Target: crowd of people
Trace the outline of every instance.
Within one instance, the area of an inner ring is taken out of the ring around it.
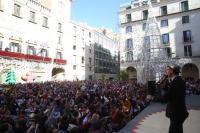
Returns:
[[[149,98],[147,100],[148,90],[146,85],[138,84],[133,81],[126,82],[118,81],[101,81],[76,81],[72,82],[68,81],[58,82],[31,83],[25,84],[5,85],[1,85],[0,90],[0,133],[15,133],[100,133],[117,132],[129,121],[145,108],[149,103]]]
[[[188,95],[193,94],[200,95],[200,79],[196,80],[191,79],[187,79],[186,82],[186,94]]]
[[[156,83],[155,97],[154,100],[162,103],[166,103],[167,102],[167,98],[164,96],[167,91],[168,91],[169,87],[169,82],[168,77],[167,79],[164,75],[163,78],[159,81]],[[188,78],[189,79],[186,79],[184,80],[186,84],[186,95],[200,95],[200,79],[196,80]]]

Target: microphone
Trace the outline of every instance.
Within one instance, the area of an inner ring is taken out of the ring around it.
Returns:
[[[167,80],[168,79],[168,75],[164,75],[163,78],[163,80]]]
[[[168,75],[164,74],[160,79],[158,82],[158,84],[160,84],[167,80],[168,79]]]

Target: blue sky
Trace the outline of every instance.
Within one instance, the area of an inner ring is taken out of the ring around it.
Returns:
[[[89,26],[94,27],[100,28],[100,27],[112,29],[114,31],[118,31],[118,15],[119,7],[120,5],[131,1],[132,0],[72,0],[71,19],[77,21],[86,22]]]

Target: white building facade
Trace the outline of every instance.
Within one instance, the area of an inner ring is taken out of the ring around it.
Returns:
[[[116,76],[118,72],[118,70],[113,71],[119,66],[119,64],[117,59],[118,51],[118,40],[109,37],[105,34],[103,34],[102,30],[96,29],[91,27],[86,24],[78,22],[73,21],[71,22],[73,29],[72,35],[73,37],[73,42],[68,52],[70,52],[70,57],[68,61],[68,67],[70,71],[70,75],[72,75],[67,79],[74,80],[92,80],[105,78],[106,79],[112,78],[112,79],[116,78]],[[115,35],[114,33],[110,33],[109,35]]]
[[[152,10],[153,11],[149,12],[149,7],[146,3],[139,0],[135,0],[127,4],[121,6],[119,12],[120,25],[121,41],[121,45],[120,49],[121,53],[121,70],[127,70],[131,73],[129,78],[133,79],[137,79],[139,74],[138,70],[137,61],[136,62],[138,53],[134,50],[134,46],[142,45],[145,34],[145,28],[148,16],[152,16],[151,12],[156,17],[158,25],[159,25],[161,42],[167,53],[169,57],[176,61],[176,63],[180,65],[182,70],[182,76],[185,78],[195,79],[199,79],[200,71],[200,30],[200,26],[198,23],[200,20],[200,1],[194,0],[151,0],[152,4]]]
[[[68,50],[69,54],[68,66],[69,74],[68,72],[69,76],[67,79],[72,80],[85,80],[89,79],[90,76],[93,75],[94,70],[93,65],[93,58],[94,54],[93,49],[93,41],[94,35],[91,29],[93,29],[86,24],[79,22],[71,21],[72,32],[71,34],[72,38],[72,42]]]
[[[0,59],[1,83],[4,83],[6,73],[11,66],[14,67],[16,75],[17,82],[22,82],[23,77],[25,76],[26,82],[29,74],[34,75],[35,81],[44,81],[56,79],[65,79],[66,68],[67,62],[67,57],[66,53],[68,48],[68,44],[71,43],[71,27],[70,23],[71,7],[71,0],[7,0],[0,0]]]

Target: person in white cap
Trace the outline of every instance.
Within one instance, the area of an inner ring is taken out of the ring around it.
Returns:
[[[170,81],[169,89],[167,95],[167,99],[168,101],[166,109],[166,118],[167,116],[170,120],[169,133],[183,133],[183,124],[185,120],[188,116],[189,114],[186,107],[185,103],[186,85],[183,79],[179,75],[180,71],[180,67],[176,65],[171,65],[167,67],[167,74]]]

